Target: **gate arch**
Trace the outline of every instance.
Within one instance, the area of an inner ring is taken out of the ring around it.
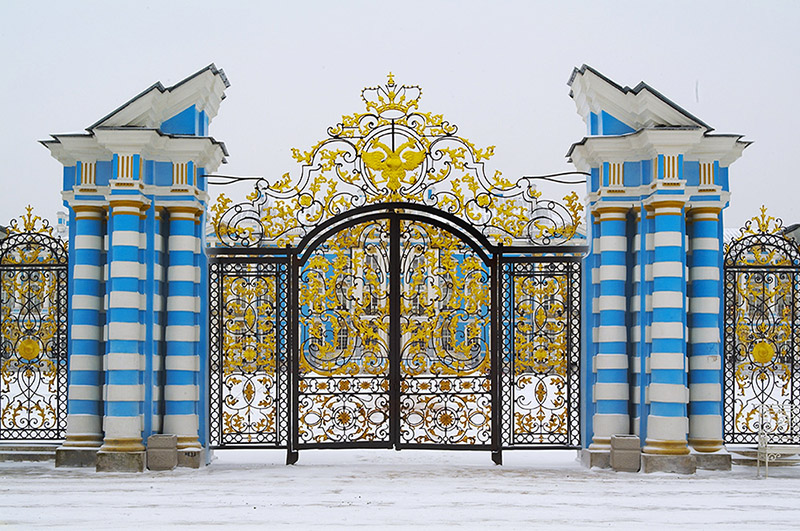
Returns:
[[[736,239],[726,245],[724,263],[724,308],[725,388],[725,443],[757,443],[760,405],[783,406],[797,403],[800,398],[800,296],[800,251],[795,241],[785,234],[781,221],[766,214],[766,208],[762,207],[760,215],[747,222]],[[800,442],[800,420],[778,419],[778,441],[783,442]]]
[[[66,426],[67,358],[67,289],[68,261],[66,243],[52,235],[52,227],[38,216],[34,216],[29,205],[26,214],[21,217],[21,225],[15,220],[10,224],[8,236],[0,241],[0,395],[0,441],[36,440],[41,441],[59,441],[64,438]]]
[[[259,446],[287,448],[289,462],[295,462],[299,448],[360,446],[487,449],[499,463],[502,448],[579,446],[580,283],[582,206],[573,192],[561,202],[542,200],[531,177],[508,182],[498,171],[491,177],[484,173],[484,161],[492,155],[493,147],[478,149],[441,116],[417,111],[419,87],[396,85],[391,75],[388,84],[361,92],[368,111],[347,116],[309,151],[292,150],[302,175],[293,183],[288,174],[273,183],[259,178],[247,202],[234,204],[223,194],[210,210],[218,247],[210,250],[210,427],[212,447]]]

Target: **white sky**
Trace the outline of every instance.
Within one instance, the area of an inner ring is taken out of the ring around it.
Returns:
[[[755,142],[731,168],[732,197],[724,225],[734,228],[756,213],[763,202],[787,224],[800,221],[794,160],[798,151],[791,130],[800,123],[799,107],[791,102],[800,80],[800,2],[683,1],[499,2],[451,1],[360,2],[114,1],[37,2],[1,0],[0,51],[0,99],[5,117],[0,133],[0,225],[21,213],[26,202],[50,218],[60,209],[61,167],[37,141],[56,133],[80,131],[158,80],[169,86],[213,62],[227,73],[231,86],[210,131],[230,149],[229,163],[217,171],[228,174],[277,176],[300,169],[290,156],[290,147],[308,148],[345,114],[361,111],[360,88],[384,82],[390,69],[399,83],[419,84],[424,89],[420,109],[437,112],[459,126],[459,133],[479,146],[497,145],[488,170],[501,169],[507,178],[573,169],[564,156],[570,145],[583,137],[585,130],[565,85],[573,67],[586,63],[623,85],[633,86],[642,79],[722,133],[738,133]]]

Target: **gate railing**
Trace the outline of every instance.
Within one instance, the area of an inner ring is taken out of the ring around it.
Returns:
[[[38,216],[34,216],[29,205],[26,214],[11,222],[5,238],[0,241],[0,442],[17,441],[56,441],[64,438],[66,423],[67,360],[67,294],[68,258],[66,242],[54,236],[52,227]]]

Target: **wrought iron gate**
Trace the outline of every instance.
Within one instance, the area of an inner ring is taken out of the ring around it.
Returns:
[[[396,85],[391,75],[388,84],[361,92],[368,111],[344,117],[311,151],[292,150],[303,171],[295,183],[287,175],[273,183],[258,178],[247,202],[235,204],[222,195],[211,211],[218,246],[210,251],[211,445],[218,447],[255,445],[288,448],[290,462],[302,448],[371,447],[488,449],[499,462],[501,449],[520,447],[575,447],[579,446],[580,271],[582,206],[573,192],[561,202],[542,200],[530,177],[511,183],[500,175],[486,176],[483,161],[491,156],[493,147],[478,149],[440,115],[418,112],[419,87]],[[226,177],[216,185],[237,181]]]
[[[800,252],[796,242],[785,234],[781,222],[766,214],[766,209],[762,207],[761,215],[747,222],[736,239],[726,246],[724,268],[724,327],[725,377],[724,422],[726,443],[757,443],[760,405],[783,406],[800,403],[800,291]],[[774,441],[800,444],[800,419],[788,416],[772,420],[777,429]],[[772,408],[777,412],[784,408]]]
[[[6,237],[0,241],[0,441],[46,440],[55,441],[64,439],[66,424],[67,354],[67,282],[68,268],[66,243],[54,236],[48,222],[33,214],[29,205],[20,225],[16,220],[12,221]]]

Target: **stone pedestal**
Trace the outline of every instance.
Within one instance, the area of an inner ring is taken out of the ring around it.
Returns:
[[[178,466],[188,468],[199,468],[205,465],[205,448],[190,448],[188,449],[180,449],[177,451],[178,461]]]
[[[580,452],[581,463],[588,468],[611,468],[610,459],[610,451],[586,449],[582,449]]]
[[[151,435],[147,441],[147,468],[154,471],[173,470],[178,464],[177,435]]]
[[[641,463],[642,471],[646,473],[660,472],[664,472],[682,474],[694,474],[697,468],[694,454],[679,455],[672,455],[650,454],[644,453],[641,457]]]
[[[731,471],[731,455],[724,450],[712,453],[702,453],[698,452],[691,454],[695,457],[696,465],[698,469],[708,470]]]
[[[637,472],[640,470],[641,462],[641,450],[639,437],[635,435],[612,435],[611,440],[610,464],[612,469],[616,471]]]
[[[143,472],[146,464],[146,455],[145,451],[133,452],[113,452],[97,451],[96,472]]]
[[[58,447],[55,453],[55,467],[62,467],[80,468],[84,467],[95,467],[97,462],[97,456],[98,448],[72,448]]]

